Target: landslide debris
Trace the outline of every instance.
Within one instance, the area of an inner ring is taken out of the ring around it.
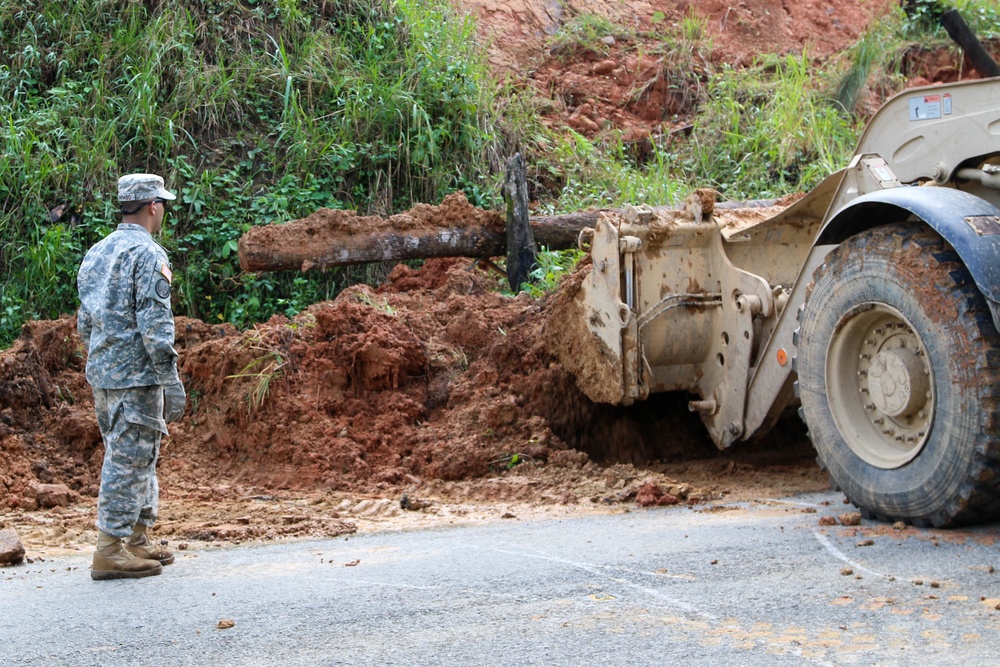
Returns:
[[[399,264],[380,288],[350,287],[333,301],[315,304],[293,318],[278,317],[245,332],[182,317],[176,320],[181,372],[190,396],[188,413],[165,440],[159,471],[164,492],[210,499],[240,489],[397,495],[420,486],[422,495],[437,482],[518,479],[505,489],[489,484],[462,486],[463,500],[519,499],[558,502],[632,500],[643,484],[655,483],[683,500],[705,494],[652,471],[609,469],[600,464],[660,462],[714,451],[680,401],[660,400],[632,411],[593,405],[577,390],[570,375],[547,353],[541,333],[549,301],[498,294],[498,277],[464,260],[429,260],[419,271]],[[103,453],[73,316],[54,321],[31,322],[12,348],[0,353],[0,505],[30,510],[39,506],[39,484],[65,484],[69,494],[96,497]]]

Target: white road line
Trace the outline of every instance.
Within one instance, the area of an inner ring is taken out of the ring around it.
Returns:
[[[710,613],[697,609],[691,605],[654,590],[628,580],[613,577],[600,571],[598,567],[561,558],[539,554],[535,554],[494,548],[490,550],[500,553],[564,564],[571,566],[597,576],[605,578],[615,583],[623,585],[658,599],[663,600],[689,614],[717,623],[718,617]],[[790,646],[783,646],[789,654],[806,662],[824,667],[834,667],[834,663],[805,656],[800,648]]]
[[[852,560],[843,552],[839,549],[824,535],[814,528],[811,531],[816,540],[831,554],[836,558],[850,565],[855,569],[877,577],[887,578],[890,576],[885,574],[876,572]]]
[[[598,567],[561,558],[539,554],[526,553],[494,548],[492,551],[517,556],[542,560],[569,565],[599,577],[605,578],[615,583],[623,585],[646,594],[652,597],[663,600],[687,613],[706,619],[716,621],[717,617],[709,613],[700,610],[682,601],[631,581],[614,577],[601,571]]]

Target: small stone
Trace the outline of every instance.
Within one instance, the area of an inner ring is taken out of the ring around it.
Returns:
[[[852,568],[848,567],[843,567],[840,572],[841,575],[845,576],[849,576],[854,574],[854,572]]]
[[[875,544],[874,540],[870,539],[867,539],[862,541],[858,542],[856,546],[860,547],[864,547],[871,546]]]
[[[17,532],[11,528],[0,530],[0,565],[19,564],[24,560],[25,550]]]
[[[27,492],[28,496],[33,497],[41,508],[51,508],[69,505],[73,497],[73,492],[66,486],[62,484],[45,484],[33,482],[29,485]]]
[[[916,579],[913,583],[917,586],[922,586],[924,582],[920,579]]]
[[[846,513],[840,514],[838,518],[841,525],[848,526],[855,526],[861,524],[861,514],[858,512],[848,512]]]
[[[824,516],[819,518],[818,524],[822,526],[830,526],[837,525],[837,521],[835,517],[831,516]]]
[[[896,531],[902,531],[906,529],[906,525],[903,521],[898,521],[893,524],[892,528]]]
[[[574,112],[567,121],[567,124],[574,129],[580,132],[584,133],[588,132],[595,133],[600,130],[600,126],[594,121],[585,115],[577,112]]]
[[[931,581],[930,583],[930,587],[935,588],[940,588],[940,582],[936,581]]]
[[[680,499],[676,496],[666,492],[664,489],[654,482],[647,482],[639,488],[636,494],[636,503],[642,507],[661,506],[674,505],[679,503]],[[690,494],[687,500],[691,500]]]
[[[616,44],[616,40],[613,36],[609,35],[608,36],[602,37],[600,41],[604,44],[608,46],[613,46]]]
[[[600,76],[605,76],[611,74],[617,67],[616,61],[612,59],[607,59],[593,65],[592,70],[592,74]]]
[[[221,619],[217,624],[217,629],[228,629],[234,627],[235,623],[234,619]]]

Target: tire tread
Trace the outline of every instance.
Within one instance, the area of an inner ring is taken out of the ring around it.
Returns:
[[[889,242],[899,247],[909,242],[925,250],[928,261],[936,264],[935,275],[950,277],[949,283],[938,286],[950,292],[958,312],[958,321],[968,335],[969,342],[988,363],[980,371],[981,381],[977,384],[982,426],[976,433],[974,465],[953,498],[943,506],[923,516],[900,516],[878,507],[868,507],[846,493],[848,500],[859,507],[865,517],[888,522],[902,520],[919,527],[941,527],[981,522],[1000,517],[1000,408],[1000,338],[984,298],[955,250],[940,236],[925,224],[901,223],[872,229],[848,240],[834,251],[814,273],[803,303],[797,314],[799,325],[795,330],[796,353],[793,357],[793,369],[798,373],[798,346],[803,319],[815,286],[828,271],[838,271],[837,261],[840,256],[852,252],[868,252],[871,246],[885,248]],[[806,420],[804,407],[799,407],[799,415],[806,424],[821,470],[830,470]],[[796,380],[794,393],[801,400],[801,386]]]

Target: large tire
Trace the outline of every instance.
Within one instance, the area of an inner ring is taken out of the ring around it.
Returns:
[[[919,526],[944,526],[982,521],[1000,514],[1000,421],[997,414],[1000,391],[1000,340],[985,300],[953,248],[930,228],[918,223],[887,225],[856,235],[834,250],[817,272],[800,314],[795,365],[801,412],[821,464],[850,501],[871,519],[909,521]]]

